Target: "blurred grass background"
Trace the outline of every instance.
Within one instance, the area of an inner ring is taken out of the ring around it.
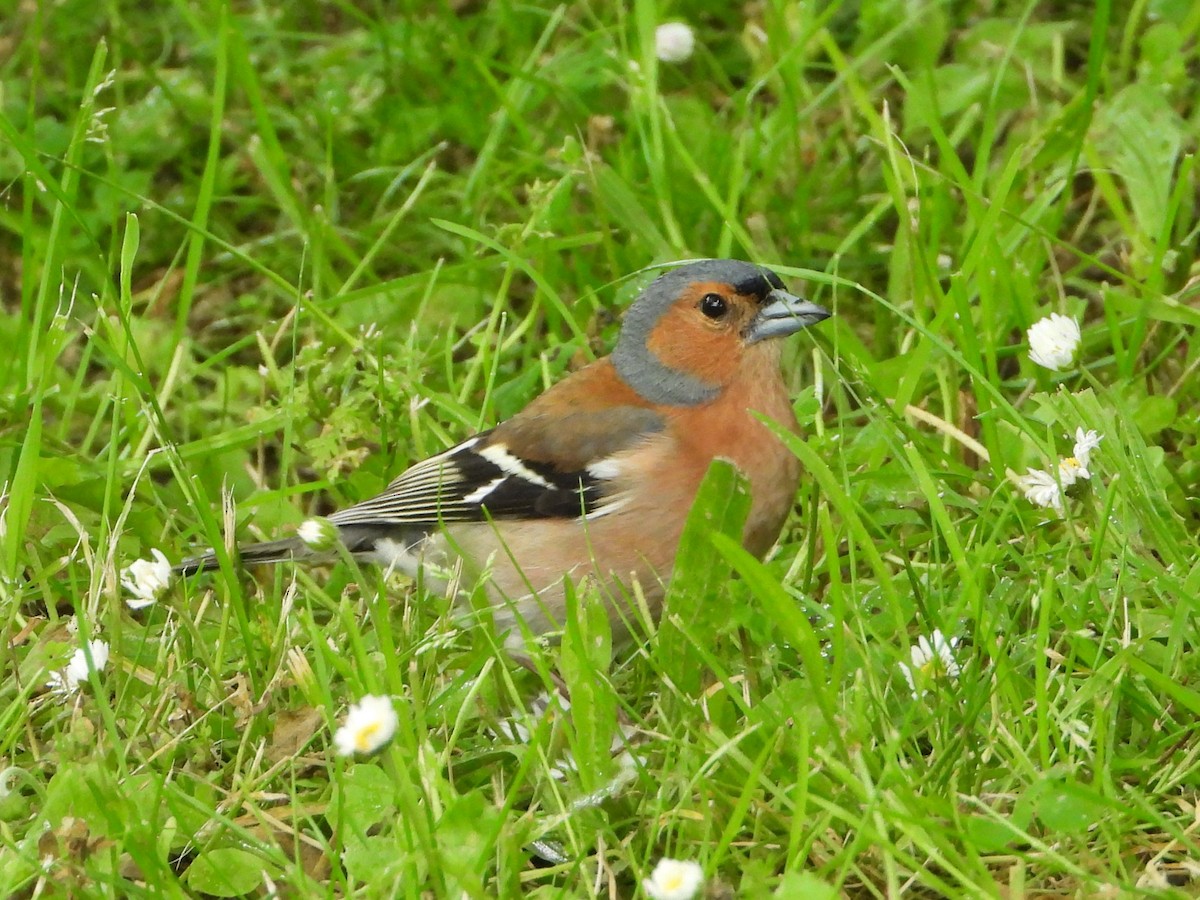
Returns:
[[[662,854],[701,862],[711,896],[1117,896],[1197,890],[1197,617],[1200,596],[1195,159],[1200,8],[1187,0],[1047,4],[1006,0],[698,3],[132,4],[10,1],[0,24],[0,347],[0,588],[6,676],[0,686],[0,889],[18,895],[302,895],[631,896]],[[610,661],[603,618],[581,597],[577,629],[521,673],[484,628],[457,630],[444,599],[346,567],[195,580],[144,613],[125,609],[117,572],[134,558],[269,534],[375,492],[407,464],[514,413],[561,375],[610,348],[620,314],[657,263],[726,255],[765,262],[837,316],[793,344],[788,370],[807,437],[797,512],[772,557],[759,565],[717,538],[704,571],[681,573],[662,625]],[[1029,505],[1008,477],[1067,455],[1077,426],[1104,434],[1091,485],[1058,516]],[[402,728],[382,757],[352,764],[332,757],[328,724],[365,691],[395,695]],[[1080,368],[1054,376],[1027,360],[1024,329],[1053,310],[1082,322]],[[897,665],[934,628],[956,639],[961,673],[914,698]],[[102,636],[114,650],[105,671],[65,703],[43,688],[83,636]],[[655,59],[654,29],[668,20],[691,25],[698,49],[679,65]],[[573,691],[571,713],[533,715],[529,696],[557,670]],[[632,763],[607,752],[622,720],[638,734]],[[529,722],[528,741],[500,726],[512,714]],[[553,774],[568,750],[579,766]]]

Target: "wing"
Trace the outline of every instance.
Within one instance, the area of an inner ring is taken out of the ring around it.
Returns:
[[[382,494],[329,516],[336,525],[407,525],[432,527],[438,524],[506,519],[594,518],[615,510],[621,501],[619,468],[611,459],[663,429],[665,423],[657,413],[644,407],[616,406],[599,412],[579,411],[548,418],[531,409],[490,431],[484,432],[415,465],[396,478]]]

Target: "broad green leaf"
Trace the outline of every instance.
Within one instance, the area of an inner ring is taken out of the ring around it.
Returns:
[[[1055,779],[1048,779],[1041,782],[1032,789],[1034,811],[1044,827],[1055,835],[1072,835],[1085,833],[1108,813],[1108,804],[1091,789],[1082,785]]]
[[[1134,420],[1142,434],[1148,437],[1156,435],[1163,430],[1173,425],[1178,417],[1178,403],[1175,398],[1161,395],[1149,395],[1141,398],[1137,405],[1132,407]]]
[[[338,785],[344,805],[343,812],[347,819],[356,828],[363,831],[395,813],[394,797],[395,787],[392,780],[382,768],[372,763],[360,763],[350,767],[344,772]],[[338,809],[336,802],[333,808]]]
[[[1185,136],[1184,124],[1161,91],[1149,84],[1135,83],[1125,87],[1098,109],[1093,124],[1091,137],[1101,163],[1115,171],[1123,181],[1144,243],[1149,244],[1161,235],[1167,216],[1175,167],[1182,149]]]
[[[190,889],[200,893],[218,897],[239,897],[254,891],[262,884],[265,865],[257,856],[245,850],[230,847],[214,849],[203,853],[190,865],[184,877]]]
[[[401,869],[397,839],[394,834],[362,835],[348,831],[343,836],[344,851],[341,858],[348,874],[355,880],[376,886],[390,882]]]
[[[835,900],[840,895],[836,889],[811,872],[797,872],[784,875],[772,896],[783,900]]]
[[[437,841],[442,861],[448,874],[458,879],[463,890],[475,896],[482,888],[482,875],[485,870],[485,855],[493,842],[502,811],[489,803],[481,792],[471,792],[458,796],[437,822]]]
[[[980,815],[966,816],[963,820],[965,832],[971,843],[980,853],[997,853],[1007,848],[1016,838],[1013,830],[1002,822],[990,817]]]

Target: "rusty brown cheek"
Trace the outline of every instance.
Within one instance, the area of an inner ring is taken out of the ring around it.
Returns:
[[[710,385],[716,386],[728,384],[737,372],[742,357],[742,346],[735,333],[722,329],[718,330],[706,325],[693,307],[676,306],[663,315],[649,336],[646,347],[665,365],[683,372]]]

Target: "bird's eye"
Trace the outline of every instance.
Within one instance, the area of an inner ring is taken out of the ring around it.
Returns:
[[[701,299],[699,305],[701,312],[707,317],[714,319],[718,319],[724,316],[728,310],[728,304],[724,297],[715,293],[707,293]]]

